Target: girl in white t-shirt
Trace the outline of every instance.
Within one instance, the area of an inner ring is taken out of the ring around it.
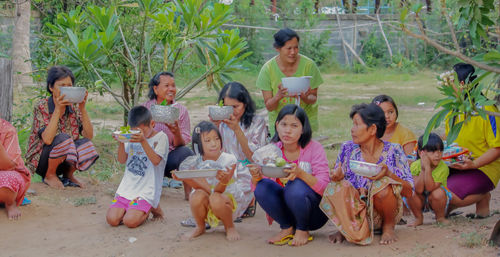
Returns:
[[[154,218],[163,219],[163,212],[159,205],[162,187],[163,175],[169,149],[168,138],[166,134],[162,132],[156,132],[154,129],[154,122],[148,109],[142,106],[136,106],[130,110],[128,119],[130,127],[141,132],[133,135],[129,143],[124,143],[120,142],[118,149],[118,161],[123,164],[126,164],[126,169],[113,201],[106,215],[107,222],[112,226],[118,226],[121,222],[130,228],[134,228],[140,225],[148,218],[151,212]]]
[[[192,137],[193,150],[200,155],[187,157],[180,166],[180,170],[173,173],[174,179],[182,180],[177,177],[176,173],[180,173],[184,169],[198,169],[204,166],[219,167],[216,177],[206,178],[182,179],[183,181],[192,186],[193,190],[189,198],[192,214],[196,222],[197,226],[194,232],[185,239],[191,239],[202,235],[205,231],[205,220],[213,227],[218,225],[219,219],[223,223],[226,233],[226,238],[231,241],[238,240],[240,237],[235,228],[233,220],[239,216],[245,209],[248,205],[248,201],[245,196],[245,192],[251,189],[251,176],[247,168],[240,165],[241,168],[237,168],[238,161],[234,155],[222,152],[222,142],[219,130],[213,123],[206,121],[201,121],[194,129]]]

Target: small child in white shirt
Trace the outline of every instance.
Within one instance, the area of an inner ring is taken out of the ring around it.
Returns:
[[[160,207],[159,203],[161,194],[164,170],[166,163],[169,146],[167,134],[160,132],[154,130],[154,123],[150,112],[146,107],[140,106],[136,106],[130,110],[128,118],[130,127],[141,132],[133,135],[129,143],[124,143],[120,142],[118,149],[118,161],[127,165],[121,182],[118,188],[114,199],[106,215],[107,222],[112,226],[117,226],[122,223],[130,228],[134,228],[145,222],[151,212],[154,218],[163,219],[163,212]]]

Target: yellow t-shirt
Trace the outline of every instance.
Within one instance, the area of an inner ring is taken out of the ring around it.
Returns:
[[[397,123],[396,129],[393,134],[389,142],[399,144],[403,146],[409,143],[415,142],[416,143],[417,141],[415,136],[413,132],[409,129],[399,123]]]
[[[459,146],[467,148],[472,154],[472,158],[477,158],[484,154],[487,151],[492,148],[500,147],[500,132],[498,126],[500,123],[500,117],[488,116],[486,121],[480,116],[473,116],[471,120],[463,125],[459,134],[455,141]],[[487,175],[495,186],[496,187],[500,179],[500,159],[498,159],[489,164],[479,168],[483,172]],[[493,112],[498,112],[498,108],[495,106],[487,106],[483,109]],[[457,117],[456,122],[462,121],[464,118],[462,114],[461,116]],[[449,130],[448,122],[446,122],[446,135],[448,134]]]
[[[448,166],[443,162],[445,161],[440,161],[440,162],[436,168],[432,171],[432,177],[434,181],[446,187],[447,185],[447,179],[449,175],[449,170]],[[417,176],[420,174],[421,170],[421,160],[417,160],[411,164],[410,168],[412,175],[413,176]]]

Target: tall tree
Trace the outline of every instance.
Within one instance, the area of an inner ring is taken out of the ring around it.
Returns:
[[[12,51],[11,55],[13,63],[14,77],[13,85],[22,88],[23,85],[29,85],[33,83],[33,81],[30,75],[32,71],[30,56],[30,30],[31,8],[31,0],[15,0],[16,12],[15,24],[12,41]]]

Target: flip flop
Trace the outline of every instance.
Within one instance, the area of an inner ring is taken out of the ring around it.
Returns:
[[[313,241],[314,237],[313,239],[313,236],[309,236],[307,241],[309,242]],[[293,240],[290,240],[288,243],[289,246],[295,246],[291,243],[293,243]]]
[[[484,219],[490,217],[491,215],[484,216],[473,213],[470,213],[465,216],[466,217],[472,219]]]
[[[180,225],[184,227],[196,227],[196,223],[193,217],[189,217],[184,220],[180,222]],[[211,229],[211,226],[207,223],[205,223],[205,228],[206,230]]]
[[[455,211],[451,213],[446,216],[449,217],[458,216],[464,213],[461,211]]]
[[[25,197],[24,196],[23,203],[22,201],[21,206],[28,205],[32,203],[32,201]]]
[[[290,243],[294,236],[291,234],[286,236],[285,236],[278,241],[273,242],[269,242],[269,244],[280,246],[285,245],[289,243]]]

